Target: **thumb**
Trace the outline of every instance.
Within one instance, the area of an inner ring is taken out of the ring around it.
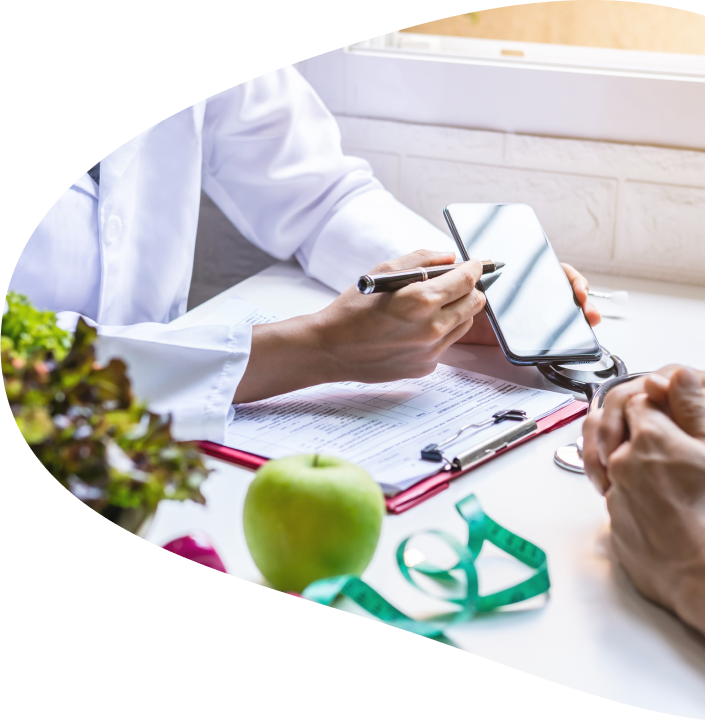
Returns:
[[[692,369],[685,367],[681,367],[674,372],[671,378],[668,397],[672,416],[675,423],[688,434],[697,438],[705,439],[705,397],[700,380]]]

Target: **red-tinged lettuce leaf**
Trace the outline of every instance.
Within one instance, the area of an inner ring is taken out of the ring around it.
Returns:
[[[8,311],[3,315],[1,352],[4,383],[10,404],[19,428],[36,456],[59,481],[86,504],[110,517],[116,507],[153,511],[161,500],[192,500],[199,503],[206,502],[199,488],[209,473],[195,444],[173,441],[170,417],[153,414],[133,397],[125,363],[116,357],[103,367],[96,363],[95,347],[96,331],[80,318],[73,337],[58,328],[53,313],[36,311],[23,296],[9,294]]]

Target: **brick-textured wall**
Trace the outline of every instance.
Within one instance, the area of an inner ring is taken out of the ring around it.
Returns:
[[[345,152],[367,158],[382,183],[399,199],[447,233],[441,209],[450,202],[523,202],[533,206],[559,257],[587,271],[705,285],[705,152],[600,142],[517,135],[338,116]]]

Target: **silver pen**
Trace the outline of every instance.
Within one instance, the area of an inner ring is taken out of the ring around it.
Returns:
[[[394,291],[415,282],[420,282],[440,276],[464,264],[463,262],[446,265],[420,267],[409,270],[365,275],[360,277],[357,284],[358,291],[363,294],[368,294]],[[482,261],[483,269],[482,275],[493,273],[506,265],[505,263],[488,260]]]

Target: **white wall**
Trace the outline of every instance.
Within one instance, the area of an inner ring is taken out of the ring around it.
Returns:
[[[614,274],[705,284],[705,152],[644,146],[510,134],[341,116],[337,116],[346,152],[366,158],[384,185],[401,201],[447,232],[441,209],[450,202],[524,202],[533,206],[560,258],[583,269]]]
[[[298,67],[338,119],[346,151],[366,158],[387,188],[405,203],[445,231],[442,208],[452,202],[524,202],[533,205],[560,257],[584,270],[705,285],[705,75],[676,79],[644,73],[591,70],[505,63],[502,67],[469,57],[443,55],[440,51],[396,52],[394,37],[385,35],[349,52],[341,50],[304,61]],[[649,62],[659,64],[655,53]]]

